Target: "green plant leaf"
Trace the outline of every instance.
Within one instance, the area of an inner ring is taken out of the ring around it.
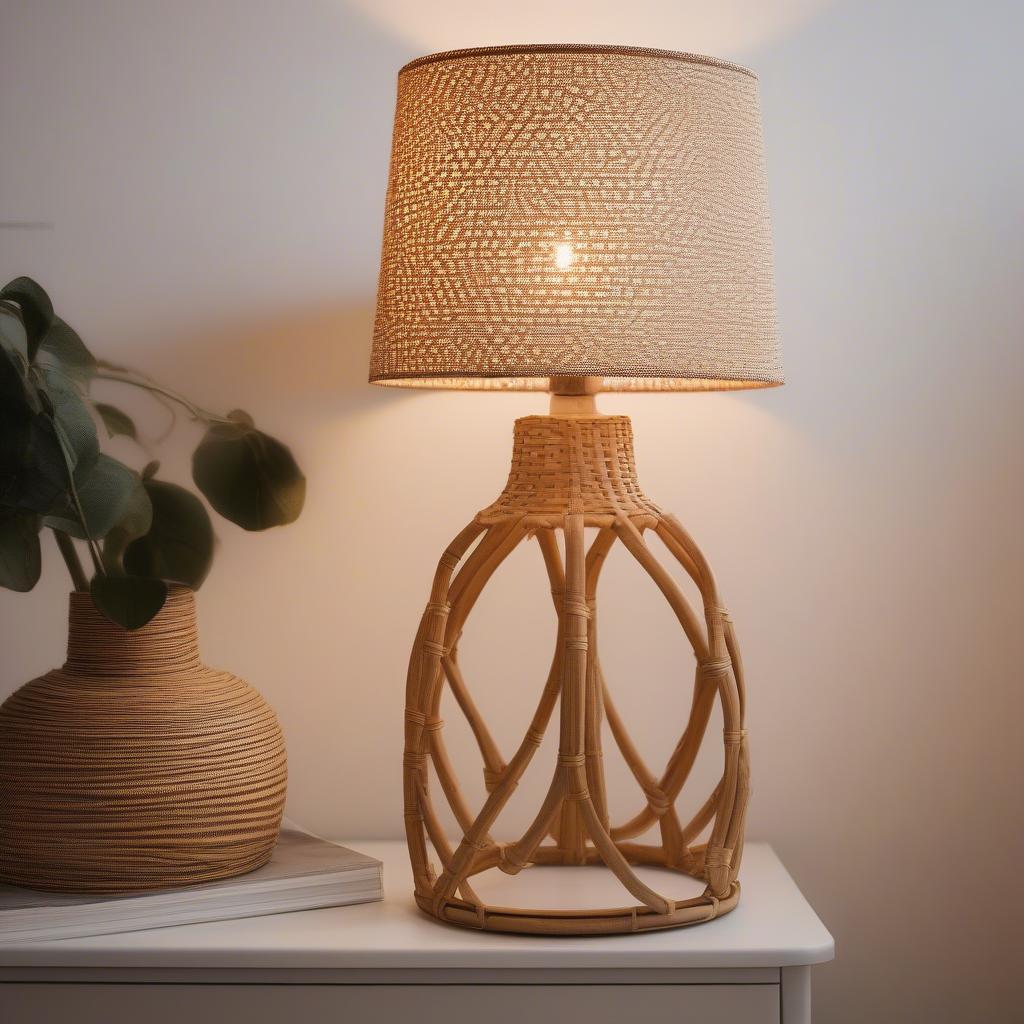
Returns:
[[[124,514],[115,526],[111,528],[103,539],[102,554],[103,563],[108,572],[116,574],[124,574],[123,559],[125,550],[132,541],[148,533],[151,528],[153,519],[153,507],[142,477],[137,477],[135,483],[135,487],[128,501]],[[158,575],[150,573],[141,573],[138,575]]]
[[[43,513],[49,512],[68,489],[69,479],[64,457],[50,413],[43,411],[44,401],[49,402],[49,398],[37,391],[24,376],[25,365],[21,354],[0,346],[0,506]]]
[[[13,512],[0,515],[0,587],[19,592],[28,592],[34,587],[40,576],[41,568],[41,555],[39,538],[40,520],[36,514],[29,512]]]
[[[96,373],[97,365],[96,360],[75,331],[59,317],[54,317],[51,326],[40,342],[36,358],[36,363],[61,369],[68,376],[84,384],[88,383]]]
[[[43,389],[50,402],[58,435],[65,444],[69,454],[68,465],[70,470],[77,474],[86,472],[91,468],[99,454],[99,444],[95,424],[82,397],[72,381],[60,369],[46,368],[41,373]]]
[[[75,483],[79,499],[86,522],[87,532],[76,517],[66,514],[49,515],[44,518],[44,525],[61,530],[78,539],[89,537],[95,540],[102,538],[125,517],[137,485],[138,475],[118,461],[101,453],[87,472],[75,475]]]
[[[43,515],[61,506],[69,488],[69,480],[63,452],[50,417],[44,413],[37,413],[15,429],[0,425],[0,505],[9,509],[30,510]]]
[[[124,553],[123,563],[125,571],[133,575],[156,577],[183,583],[197,590],[208,574],[213,558],[214,536],[210,518],[201,501],[188,490],[168,482],[150,479],[144,484],[152,505],[152,524],[148,532],[129,544]]]
[[[9,307],[6,303],[0,303],[0,345],[13,353],[17,353],[27,365],[28,359],[28,352],[27,337],[23,322],[13,307]]]
[[[27,416],[40,410],[41,406],[33,388],[28,379],[28,365],[20,351],[0,345],[0,414]]]
[[[251,415],[245,411],[240,409],[235,409],[227,413],[227,419],[239,425],[250,428],[254,428],[254,421]]]
[[[22,373],[17,363],[18,355],[0,346],[0,504],[11,506],[17,504],[17,497],[21,487],[21,478],[28,466],[31,423],[33,414]]]
[[[128,576],[95,576],[91,582],[90,591],[96,607],[110,620],[128,630],[133,631],[145,626],[161,609],[167,600],[168,586],[162,580]]]
[[[137,441],[137,431],[133,420],[126,413],[111,405],[104,403],[94,403],[93,407],[100,417],[106,428],[109,437],[125,436]]]
[[[21,309],[26,335],[26,352],[29,363],[34,361],[37,350],[42,340],[52,325],[54,318],[53,306],[45,290],[36,282],[30,278],[22,276],[13,280],[0,290],[0,298],[8,299],[17,303]]]
[[[194,482],[219,514],[247,530],[256,531],[293,522],[300,514],[304,503],[306,481],[289,449],[279,441],[243,423],[232,422],[212,425],[193,454],[192,468]]]

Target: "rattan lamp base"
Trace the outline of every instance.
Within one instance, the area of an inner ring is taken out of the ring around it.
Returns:
[[[690,925],[710,920],[736,907],[749,779],[742,669],[733,629],[706,561],[680,524],[647,499],[637,484],[629,418],[583,415],[529,417],[516,421],[513,462],[508,484],[496,503],[479,513],[442,554],[411,656],[407,686],[404,771],[405,819],[418,906],[441,921],[476,929],[535,934],[613,934]],[[697,661],[691,716],[662,774],[649,769],[628,734],[603,677],[597,647],[596,591],[602,564],[615,543],[621,543],[649,575],[670,604],[693,649]],[[465,622],[487,581],[512,550],[531,537],[538,541],[553,596],[558,629],[554,660],[528,730],[511,759],[505,762],[469,693],[459,667],[458,644]],[[472,888],[471,877],[494,867],[512,875],[533,864],[603,864],[613,872],[634,900],[625,906],[596,910],[525,910],[485,905]],[[529,829],[510,842],[491,836],[498,816],[539,747],[557,704],[560,708],[559,751],[548,791]],[[462,794],[446,751],[439,708],[446,683],[470,724],[482,756],[488,797],[474,815]],[[716,700],[723,709],[725,760],[722,778],[692,820],[681,822],[674,804],[689,776]],[[642,793],[644,804],[632,820],[615,826],[608,818],[601,744],[604,720]],[[701,897],[677,901],[653,891],[632,869],[637,864],[669,868],[707,882]],[[699,589],[704,607],[701,619],[644,540],[644,531],[654,531]],[[435,808],[428,779],[428,762],[464,836],[453,848]],[[636,841],[655,826],[660,834],[659,843]],[[440,861],[440,873],[431,865],[428,843]],[[587,549],[586,528],[597,530]],[[564,558],[556,534],[564,536]]]

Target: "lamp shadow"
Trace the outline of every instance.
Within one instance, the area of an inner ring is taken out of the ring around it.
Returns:
[[[284,310],[273,316],[241,315],[220,325],[181,334],[160,349],[161,376],[187,382],[191,393],[210,392],[213,408],[223,404],[224,382],[230,380],[232,400],[246,402],[255,412],[263,410],[279,418],[339,418],[402,399],[402,392],[374,387],[367,383],[374,311],[371,301],[355,301],[312,309]]]

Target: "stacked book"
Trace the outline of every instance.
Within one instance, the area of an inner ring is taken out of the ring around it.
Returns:
[[[130,895],[79,895],[45,892],[0,885],[0,945],[97,935],[339,906],[383,899],[382,866],[379,861],[300,831],[283,829],[270,861],[259,869],[239,877],[177,889]]]

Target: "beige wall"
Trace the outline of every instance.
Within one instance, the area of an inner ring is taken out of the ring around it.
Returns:
[[[221,523],[218,563],[201,596],[205,656],[252,679],[278,708],[291,745],[291,815],[317,831],[346,835],[400,834],[400,722],[406,656],[436,557],[458,527],[502,485],[514,416],[544,410],[540,396],[395,394],[364,385],[396,68],[419,51],[476,43],[570,39],[663,45],[739,59],[761,73],[788,387],[779,391],[729,396],[606,396],[604,410],[633,416],[645,488],[686,522],[711,559],[738,624],[749,672],[756,791],[748,831],[773,842],[838,939],[838,961],[816,975],[818,1019],[823,1022],[1008,1020],[1019,959],[1021,824],[1021,498],[1022,261],[1021,9],[1018,4],[805,2],[518,4],[236,0],[6,0],[0,25],[0,221],[46,222],[50,227],[0,230],[0,276],[36,275],[98,352],[143,366],[210,405],[245,407],[295,446],[309,475],[308,511],[295,527],[257,538]],[[621,558],[608,567],[602,656],[646,747],[663,755],[674,741],[690,662],[665,609]],[[475,612],[464,645],[469,678],[507,746],[546,665],[551,631],[538,553],[530,547],[513,558]],[[41,585],[29,597],[0,593],[0,695],[62,659],[65,578],[50,551]],[[502,602],[522,613],[522,637],[498,634]],[[615,807],[630,807],[626,783],[615,783]],[[471,752],[451,712],[457,754]]]

